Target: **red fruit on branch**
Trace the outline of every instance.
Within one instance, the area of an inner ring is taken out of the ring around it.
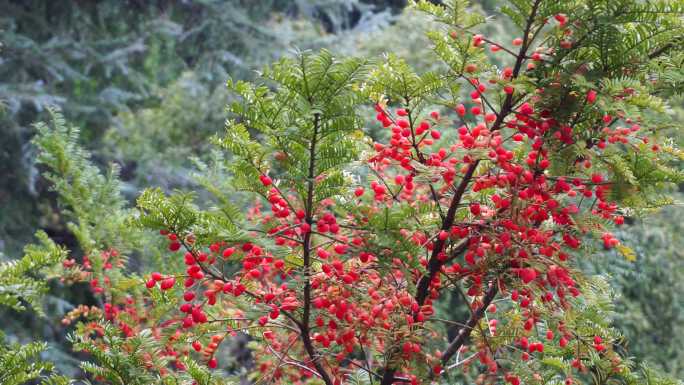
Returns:
[[[458,115],[462,117],[464,116],[466,112],[466,107],[462,104],[458,104],[455,109]]]
[[[259,178],[261,182],[264,186],[270,186],[272,183],[272,179],[269,177],[265,175],[260,175]]]
[[[531,268],[524,268],[519,270],[519,275],[524,283],[527,284],[531,282],[536,279],[537,275],[537,273],[535,269]]]
[[[208,361],[207,366],[212,369],[213,369],[217,368],[218,362],[216,358],[213,357]]]
[[[567,22],[567,16],[563,14],[557,14],[553,16],[559,23],[560,26],[564,26]]]
[[[170,243],[168,249],[173,252],[178,251],[181,247],[181,243],[177,241],[174,241]]]
[[[172,288],[175,284],[176,280],[175,281],[175,277],[169,277],[164,279],[163,279],[160,284],[160,288],[163,290],[168,290]]]
[[[597,93],[595,90],[589,90],[587,94],[587,101],[589,104],[593,104],[596,101]]]

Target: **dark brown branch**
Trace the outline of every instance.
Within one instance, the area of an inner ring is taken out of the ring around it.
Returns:
[[[428,273],[422,276],[418,283],[415,299],[421,307],[424,303],[429,293],[429,285],[431,281],[441,269],[443,262],[439,260],[438,256],[442,251],[445,245],[445,241],[437,238],[433,250],[431,257],[428,263]],[[471,163],[456,190],[452,199],[451,203],[440,230],[449,231],[454,224],[456,212],[460,204],[467,187],[470,182],[480,161],[476,161]]]
[[[472,332],[484,315],[487,309],[494,299],[499,290],[496,282],[493,282],[485,294],[482,304],[477,310],[471,313],[471,315],[464,326],[459,331],[458,335],[451,342],[443,354],[441,359],[443,367],[449,361],[452,356],[458,352]]]
[[[311,285],[310,280],[311,270],[311,230],[304,235],[303,244],[303,265],[305,279],[303,295],[303,313],[301,322],[299,323],[300,331],[300,335],[305,349],[318,373],[327,385],[333,385],[333,381],[323,366],[321,362],[320,356],[313,345],[310,336],[311,293]],[[316,152],[315,154],[320,120],[320,115],[315,113],[313,133],[309,149],[309,162],[307,186],[307,193],[305,205],[305,222],[311,226],[313,223],[313,204]]]
[[[655,50],[648,55],[649,60],[650,59],[654,59],[662,55],[671,49],[675,48],[675,44],[671,42],[670,42]]]

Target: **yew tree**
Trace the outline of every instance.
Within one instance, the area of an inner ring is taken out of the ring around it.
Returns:
[[[298,53],[263,70],[256,83],[228,82],[232,94],[225,134],[216,137],[215,162],[199,168],[198,179],[215,198],[208,209],[194,203],[196,193],[147,190],[138,198],[136,213],[124,208],[114,180],[91,171],[86,153],[69,162],[75,132],[58,121],[41,126],[38,144],[65,206],[71,210],[73,228],[86,254],[82,262],[64,261],[63,279],[87,280],[103,303],[101,308],[78,308],[64,322],[81,320],[73,337],[76,348],[91,353],[94,360],[83,366],[101,382],[121,384],[229,383],[241,371],[224,366],[222,345],[248,334],[252,353],[251,375],[241,375],[259,384],[397,384],[406,383],[547,384],[670,383],[649,372],[639,373],[626,356],[619,334],[610,327],[610,279],[583,275],[575,262],[592,254],[616,252],[633,259],[630,247],[610,232],[627,218],[646,214],[670,202],[666,188],[684,180],[676,163],[683,155],[667,137],[679,126],[669,119],[666,96],[681,89],[682,2],[622,0],[514,0],[501,7],[501,16],[515,26],[508,41],[496,41],[481,33],[488,24],[502,21],[484,17],[462,0],[437,5],[422,0],[413,6],[435,20],[426,52],[436,62],[433,72],[417,73],[390,51],[385,58],[337,58],[327,51]],[[159,244],[141,235],[150,229],[160,233],[162,270],[138,276],[125,270],[127,255],[148,253]]]

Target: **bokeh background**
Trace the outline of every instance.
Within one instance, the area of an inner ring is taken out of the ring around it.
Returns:
[[[111,162],[119,165],[125,194],[132,201],[144,187],[159,186],[166,190],[195,188],[192,175],[196,161],[210,156],[209,137],[224,130],[225,107],[230,97],[225,88],[226,79],[252,79],[264,65],[295,50],[326,48],[337,54],[378,57],[391,51],[421,71],[435,65],[424,48],[429,44],[423,33],[430,22],[405,8],[405,0],[0,0],[0,260],[17,258],[37,229],[43,229],[54,239],[77,252],[76,240],[67,228],[52,193],[35,164],[35,151],[29,143],[34,133],[33,123],[45,118],[47,106],[60,106],[69,121],[81,128],[81,143],[104,169]],[[628,261],[618,254],[602,254],[588,257],[581,266],[589,273],[609,274],[615,283],[616,307],[614,322],[624,333],[630,354],[638,361],[645,361],[680,379],[684,378],[684,208],[676,204],[645,220],[630,219],[618,236],[637,253],[636,261]],[[55,282],[46,304],[47,318],[41,319],[27,313],[0,312],[0,327],[12,341],[47,340],[50,345],[45,358],[55,361],[64,373],[77,373],[78,358],[71,353],[60,318],[77,303],[94,303],[85,286],[64,287]],[[487,33],[494,40],[508,41],[514,28],[497,14],[497,0],[477,0],[472,3],[499,20]],[[684,100],[680,94],[671,96],[672,113],[684,121]],[[143,270],[155,261],[139,255],[132,267]],[[672,194],[681,200],[684,186]],[[681,145],[684,141],[681,135],[671,139]]]

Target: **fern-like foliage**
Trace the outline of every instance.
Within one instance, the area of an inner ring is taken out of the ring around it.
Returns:
[[[94,339],[89,338],[90,329],[85,325],[80,325],[78,331],[69,337],[76,350],[88,352],[92,356],[91,360],[82,363],[82,369],[102,383],[117,385],[177,385],[194,383],[200,385],[227,385],[237,383],[233,377],[215,374],[189,357],[184,357],[181,362],[184,366],[184,370],[175,372],[171,375],[161,375],[167,372],[167,368],[173,357],[164,354],[164,347],[150,329],[145,329],[133,337],[122,337],[117,327],[105,322],[98,331],[102,338]]]
[[[54,374],[54,364],[40,360],[40,354],[46,349],[47,345],[41,342],[33,342],[25,345],[4,343],[4,335],[0,332],[0,383],[4,385],[22,385],[31,382],[36,382],[42,385],[66,385],[72,382],[65,377]]]
[[[138,212],[127,209],[115,167],[107,174],[103,174],[78,142],[78,129],[67,124],[58,110],[51,110],[51,121],[37,124],[38,133],[34,141],[39,151],[38,160],[46,167],[45,176],[52,183],[60,204],[70,222],[69,229],[76,235],[80,247],[85,253],[80,264],[74,259],[67,260],[60,272],[65,281],[87,281],[103,303],[103,308],[80,306],[65,316],[65,322],[80,321],[69,338],[75,351],[87,353],[89,358],[81,363],[81,367],[93,380],[110,384],[188,384],[194,382],[201,384],[223,384],[225,380],[212,375],[189,357],[175,359],[167,353],[167,343],[174,338],[170,331],[160,331],[159,324],[169,322],[169,314],[178,306],[177,298],[157,291],[146,292],[141,277],[127,270],[125,251],[142,252],[148,233],[141,228],[170,229],[179,233],[192,233],[193,241],[202,242],[219,239],[228,239],[236,242],[249,240],[241,230],[242,222],[239,213],[223,204],[221,210],[203,211],[193,203],[194,194],[178,192],[168,195],[157,189],[150,189],[142,193],[138,200]],[[59,251],[58,260],[66,259],[67,251],[54,245],[45,235],[39,234],[45,249]],[[40,249],[31,245],[26,251],[38,261]],[[171,366],[188,368],[169,376],[161,375],[170,371]],[[159,254],[159,264],[170,266],[169,261],[162,261]]]
[[[48,290],[47,282],[41,274],[46,272],[65,259],[66,251],[49,239],[45,233],[40,232],[36,235],[40,243],[27,246],[24,250],[25,254],[21,259],[0,263],[0,307],[8,307],[16,311],[26,311],[28,304],[38,315],[43,315],[42,298]],[[40,356],[47,346],[44,342],[34,342],[24,345],[16,343],[8,344],[5,340],[5,335],[0,331],[0,384],[7,385],[21,385],[32,381],[47,385],[65,385],[69,383],[66,377],[56,375],[53,363],[41,360]]]
[[[158,341],[152,337],[149,330],[143,332],[131,338],[126,338],[122,336],[117,328],[110,324],[104,323],[101,330],[102,339],[94,340],[89,339],[85,324],[80,326],[81,330],[70,337],[75,349],[89,352],[93,359],[82,363],[82,367],[85,371],[109,384],[126,385],[130,384],[137,385],[143,385],[161,383],[159,375],[146,369],[152,365],[157,365],[162,368],[168,360],[163,359],[161,352],[162,348]]]
[[[367,62],[360,59],[335,59],[330,52],[324,50],[317,54],[306,52],[298,54],[295,59],[283,59],[262,71],[262,83],[229,82],[228,87],[240,98],[229,106],[232,118],[228,120],[226,135],[216,141],[234,155],[229,168],[234,175],[233,185],[238,189],[259,192],[264,195],[266,191],[258,177],[272,170],[288,177],[284,181],[305,197],[308,182],[315,177],[314,202],[337,195],[346,183],[342,170],[355,159],[359,151],[359,141],[352,134],[361,127],[361,121],[354,108],[364,99],[358,92],[353,92],[367,72]]]
[[[66,250],[56,244],[43,232],[38,232],[36,235],[40,243],[26,246],[24,257],[18,260],[3,262],[0,266],[0,306],[6,306],[18,311],[26,310],[25,304],[29,305],[39,314],[43,314],[41,300],[48,289],[47,283],[38,275],[43,271],[53,267],[66,258]]]
[[[144,228],[161,229],[167,229],[177,234],[192,233],[195,239],[202,243],[222,239],[229,240],[233,242],[245,241],[249,239],[246,233],[243,229],[245,225],[240,215],[228,199],[222,203],[221,209],[206,211],[199,209],[194,203],[194,194],[190,193],[176,192],[168,196],[159,189],[146,189],[137,200],[137,205],[140,215],[134,222]]]
[[[118,176],[118,168],[113,164],[105,175],[90,161],[90,154],[78,144],[79,129],[67,124],[60,112],[55,109],[50,109],[50,121],[35,124],[37,134],[33,141],[38,150],[37,162],[48,168],[42,175],[51,182],[54,190],[58,195],[63,214],[69,219],[68,228],[76,237],[82,248],[87,252],[95,250],[103,250],[113,247],[123,251],[128,250],[136,240],[135,234],[130,232],[124,220],[125,214],[125,201],[121,194],[121,188]]]

